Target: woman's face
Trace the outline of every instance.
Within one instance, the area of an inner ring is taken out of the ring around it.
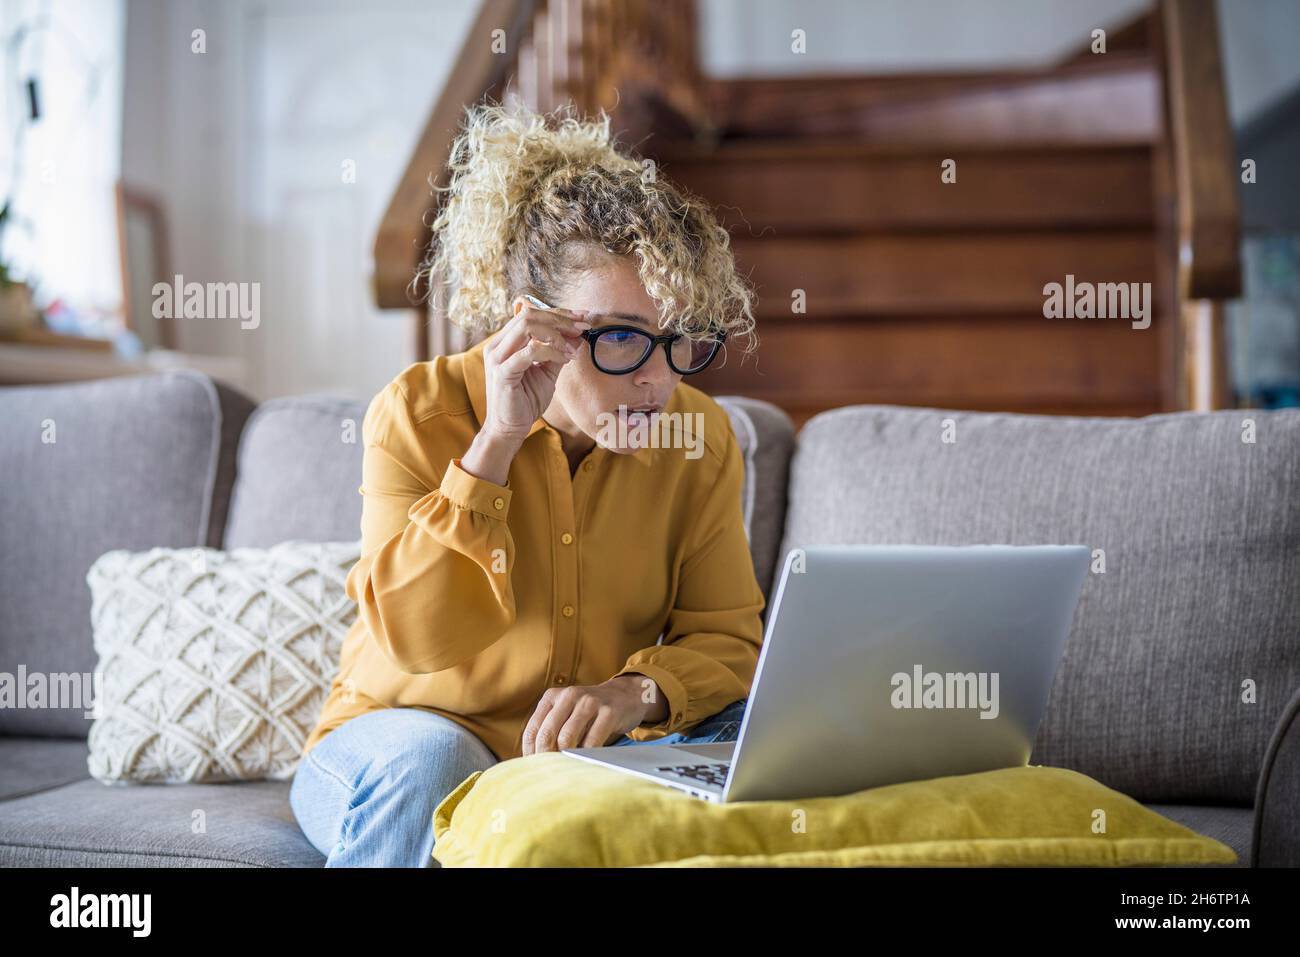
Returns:
[[[681,377],[670,368],[663,347],[658,345],[649,359],[632,373],[621,375],[604,374],[593,365],[589,346],[585,342],[577,357],[564,365],[557,380],[555,395],[545,419],[561,431],[572,433],[579,431],[613,452],[628,454],[638,450],[634,440],[621,446],[614,443],[638,426],[639,420],[634,415],[627,428],[608,427],[616,422],[622,405],[628,410],[651,405],[663,411]],[[629,258],[610,258],[608,265],[583,273],[569,285],[551,306],[588,313],[594,329],[612,325],[634,325],[654,335],[665,334],[657,326],[657,307],[642,285],[635,266]]]

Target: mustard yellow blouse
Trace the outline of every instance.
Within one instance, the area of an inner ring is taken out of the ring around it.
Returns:
[[[664,411],[686,413],[704,429],[686,448],[648,447],[626,456],[596,446],[572,475],[557,431],[539,418],[512,463],[507,486],[497,485],[464,472],[459,464],[486,415],[483,350],[495,335],[463,353],[409,366],[371,401],[363,421],[362,557],[348,575],[346,593],[358,603],[359,615],[345,641],[338,672],[304,754],[333,729],[368,710],[410,706],[443,715],[475,733],[501,761],[520,755],[523,730],[547,687],[598,684],[620,674],[637,673],[654,679],[668,703],[667,720],[628,732],[640,742],[683,731],[749,694],[762,640],[763,595],[755,576],[742,518],[743,459],[726,413],[713,399],[682,381]]]

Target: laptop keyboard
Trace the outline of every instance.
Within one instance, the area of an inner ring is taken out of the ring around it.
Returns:
[[[724,787],[730,767],[730,763],[708,763],[706,764],[694,764],[659,766],[655,770],[700,781],[716,787]]]

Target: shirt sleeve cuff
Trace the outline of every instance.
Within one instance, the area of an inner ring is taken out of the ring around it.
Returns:
[[[441,482],[440,491],[446,499],[459,507],[475,511],[488,517],[504,520],[508,515],[512,492],[508,485],[502,486],[473,475],[462,468],[459,457],[451,459]]]
[[[668,715],[663,721],[652,725],[639,725],[626,735],[633,740],[644,741],[675,733],[697,723],[698,719],[687,720],[689,709],[689,697],[686,688],[675,674],[657,665],[643,663],[627,666],[615,676],[631,674],[645,676],[654,680],[663,696],[667,699]]]

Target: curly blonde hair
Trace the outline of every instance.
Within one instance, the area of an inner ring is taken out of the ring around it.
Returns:
[[[426,278],[431,296],[438,281],[450,290],[446,302],[449,321],[472,335],[489,334],[508,322],[514,297],[528,293],[552,304],[572,278],[609,260],[605,256],[634,256],[642,286],[658,306],[659,326],[698,340],[725,330],[729,344],[745,339],[747,355],[756,345],[753,290],[737,273],[728,235],[702,199],[654,174],[653,165],[620,152],[610,134],[610,117],[602,110],[595,120],[580,120],[567,105],[547,114],[486,102],[470,107],[449,156],[450,186],[435,189],[448,194],[432,226],[435,240],[418,278]]]

